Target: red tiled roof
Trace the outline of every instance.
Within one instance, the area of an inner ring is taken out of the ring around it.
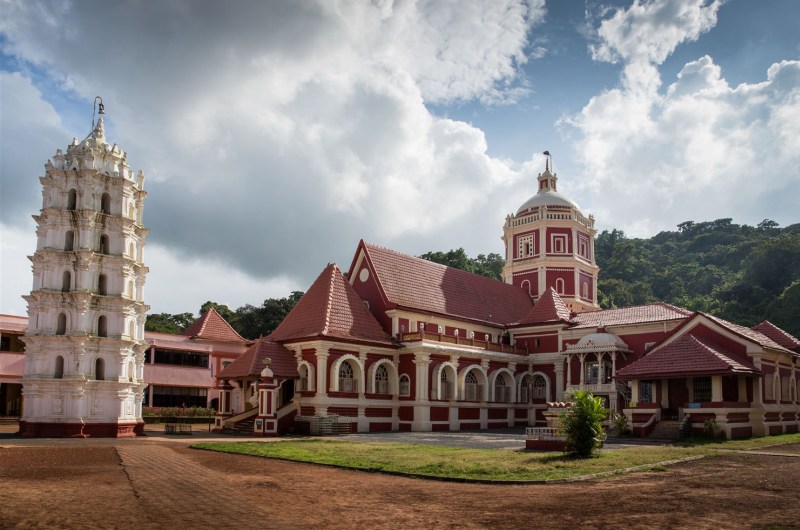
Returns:
[[[800,352],[800,340],[787,332],[768,321],[765,321],[753,327],[752,329],[759,332],[783,347],[792,350]]]
[[[654,349],[644,357],[633,363],[617,371],[616,376],[624,379],[639,378],[676,377],[702,375],[735,374],[759,374],[759,370],[749,360],[739,359],[726,349],[710,340],[686,334],[662,347]]]
[[[528,324],[535,324],[555,322],[568,322],[572,315],[569,309],[555,290],[551,286],[543,293],[534,306],[520,322],[521,325]]]
[[[584,312],[576,315],[571,320],[573,329],[605,327],[609,326],[655,322],[683,319],[693,314],[691,311],[665,303],[660,303],[623,308]]]
[[[394,344],[389,336],[383,329],[335,264],[329,264],[319,276],[301,299],[269,337],[270,340],[283,341],[308,338],[325,337],[350,341],[378,343],[385,346]]]
[[[268,357],[271,361],[269,366],[275,377],[290,378],[299,377],[297,370],[297,363],[293,354],[283,346],[262,338],[255,343],[242,354],[219,372],[217,378],[236,378],[260,375],[265,366],[264,361]]]
[[[763,347],[790,353],[794,353],[789,350],[759,331],[732,323],[723,319],[711,315],[706,313],[699,313],[735,333],[758,344]]]
[[[221,315],[211,306],[205,313],[182,332],[182,334],[194,338],[232,342],[246,343],[247,341],[239,335]]]
[[[7,332],[16,332],[23,333],[26,331],[28,323],[28,318],[24,316],[19,316],[4,314],[0,314],[0,330]]]
[[[380,284],[389,302],[413,310],[418,310],[502,325],[518,321],[532,309],[532,302],[526,291],[512,285],[374,245],[362,242],[367,258],[374,268]]]

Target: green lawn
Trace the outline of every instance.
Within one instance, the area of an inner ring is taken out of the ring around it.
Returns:
[[[793,434],[726,442],[698,443],[690,445],[657,447],[645,446],[601,451],[598,456],[587,459],[577,459],[558,453],[544,453],[491,449],[467,449],[415,444],[354,442],[318,440],[301,440],[265,442],[201,443],[192,447],[218,451],[303,462],[327,464],[362,470],[380,471],[445,478],[513,481],[561,479],[603,472],[610,472],[636,466],[654,465],[654,470],[663,471],[656,463],[699,455],[715,455],[718,449],[756,449],[780,443],[800,443],[800,434]]]

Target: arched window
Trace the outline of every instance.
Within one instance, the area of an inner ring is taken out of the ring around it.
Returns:
[[[582,285],[582,296],[585,300],[589,298],[589,289],[588,282],[584,281]]]
[[[60,355],[56,357],[55,361],[54,378],[57,379],[62,379],[64,370],[64,358]]]
[[[135,328],[135,324],[132,320],[131,322],[129,322],[128,330],[128,334],[131,339],[135,340],[136,338]]]
[[[71,273],[68,271],[64,271],[62,277],[62,292],[69,292],[71,288]]]
[[[100,337],[107,337],[107,316],[101,316],[98,318],[97,331],[97,335]]]
[[[102,358],[97,358],[95,362],[95,380],[104,380],[104,362]]]
[[[66,335],[66,324],[67,326],[66,314],[60,312],[57,318],[57,324],[56,335]]]
[[[135,248],[133,244],[134,243],[130,243],[128,249],[128,253],[130,258],[134,260],[135,260]]]
[[[76,210],[77,202],[77,191],[74,189],[70,189],[68,193],[67,210],[73,211]]]
[[[410,396],[410,379],[408,375],[404,374],[400,376],[399,383],[399,396]]]
[[[441,372],[440,381],[441,399],[454,399],[452,382],[449,379],[448,370],[444,367]]]
[[[74,251],[74,241],[75,235],[72,230],[68,230],[65,235],[65,239],[64,250],[67,251]]]
[[[128,216],[130,219],[134,219],[135,212],[134,210],[134,206],[131,204],[129,204],[128,207]]]
[[[135,366],[133,361],[129,361],[127,367],[128,365],[128,376],[129,382],[134,382],[135,380]]]
[[[339,382],[339,391],[346,392],[356,392],[353,368],[348,361],[343,361],[340,366],[338,372]]]
[[[101,295],[107,295],[107,288],[108,290],[107,281],[107,276],[104,274],[100,274],[98,278],[98,294]]]
[[[109,252],[109,237],[104,234],[100,236],[98,253],[102,254],[108,254]]]
[[[481,397],[481,391],[482,391],[475,375],[474,370],[470,370],[465,376],[464,389],[464,399],[468,401],[478,401]]]
[[[127,288],[127,295],[129,298],[133,298],[133,283],[132,281],[128,281]]]
[[[100,212],[107,215],[111,214],[110,209],[110,205],[111,199],[109,193],[104,193],[101,198],[101,205]]]
[[[506,375],[501,373],[496,376],[494,387],[494,394],[496,402],[507,402],[511,400],[511,387],[507,386]]]
[[[532,395],[533,399],[547,399],[547,383],[544,377],[540,375],[536,375],[533,379],[533,384]]]
[[[298,391],[304,391],[309,390],[308,377],[308,368],[305,364],[298,366],[298,372],[300,377]]]
[[[559,294],[564,294],[564,280],[561,278],[557,278],[555,284],[556,292]]]
[[[531,285],[529,280],[523,280],[520,285],[522,289],[526,290],[529,295],[531,295]]]
[[[375,372],[375,392],[378,394],[389,394],[389,380],[388,373],[385,366],[381,364]]]

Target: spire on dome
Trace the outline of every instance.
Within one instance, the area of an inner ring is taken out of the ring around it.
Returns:
[[[93,130],[90,134],[90,137],[94,139],[99,143],[106,143],[104,125],[102,117],[99,117],[96,125]]]
[[[537,179],[539,184],[538,187],[538,193],[550,191],[557,191],[556,183],[557,177],[555,173],[551,173],[550,163],[551,155],[548,150],[543,152],[546,157],[546,165],[545,172],[540,174]]]

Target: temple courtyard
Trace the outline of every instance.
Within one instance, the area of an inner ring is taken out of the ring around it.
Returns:
[[[774,446],[753,451],[732,451],[694,461],[600,479],[541,485],[487,485],[423,480],[191,449],[191,442],[224,440],[204,432],[205,426],[197,426],[192,436],[166,437],[161,426],[151,426],[146,438],[114,440],[17,439],[6,430],[0,434],[0,528],[115,528],[324,527],[336,528],[509,527],[573,527],[586,524],[596,528],[677,527],[695,528],[793,526],[800,524],[800,494],[795,477],[800,476],[800,444]],[[525,437],[512,431],[495,433],[449,433],[425,439],[424,433],[384,435],[380,438],[365,435],[371,440],[435,443],[438,436],[446,436],[459,447],[510,447]]]

